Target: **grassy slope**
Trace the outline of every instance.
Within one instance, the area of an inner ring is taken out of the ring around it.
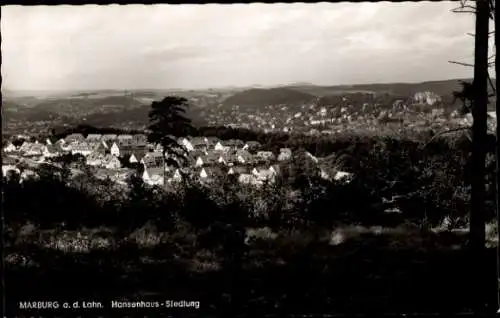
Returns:
[[[463,233],[424,233],[414,228],[364,232],[351,229],[344,230],[344,241],[336,245],[307,243],[308,234],[294,235],[269,242],[253,243],[244,261],[244,269],[240,276],[232,276],[220,269],[221,259],[208,250],[198,249],[190,251],[188,238],[174,238],[165,233],[146,232],[133,236],[132,243],[120,246],[110,235],[90,230],[86,232],[91,241],[111,243],[107,248],[80,252],[63,252],[55,248],[44,248],[24,243],[22,238],[39,235],[38,242],[47,241],[67,241],[60,246],[77,246],[76,233],[67,233],[65,239],[53,232],[42,234],[24,231],[24,235],[18,235],[18,242],[7,249],[7,254],[23,252],[32,261],[29,267],[7,261],[7,299],[9,304],[28,299],[45,299],[72,300],[80,298],[91,300],[118,299],[185,299],[202,301],[201,312],[216,313],[228,308],[227,295],[236,290],[240,305],[238,311],[276,313],[374,312],[391,310],[395,312],[466,312],[473,292],[467,279],[469,262],[464,247],[465,238]],[[494,304],[495,250],[490,248],[485,269],[491,277],[490,302]]]

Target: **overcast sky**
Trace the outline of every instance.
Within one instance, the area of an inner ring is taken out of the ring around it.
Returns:
[[[465,33],[474,31],[474,15],[450,13],[457,4],[449,2],[393,3],[354,3],[289,4],[182,5],[72,6],[2,6],[2,72],[4,89],[118,89],[151,88],[199,88],[261,84],[268,85],[304,82],[329,85],[383,82],[406,82],[471,77],[472,69],[451,64],[447,60],[472,61],[474,41]]]

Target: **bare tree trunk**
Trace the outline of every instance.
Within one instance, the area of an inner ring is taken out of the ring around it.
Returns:
[[[485,169],[487,122],[488,86],[488,56],[489,18],[490,9],[488,0],[476,0],[476,8],[475,55],[474,68],[474,99],[472,107],[473,123],[472,129],[473,133],[472,158],[471,201],[470,230],[470,236],[471,264],[473,265],[471,269],[473,286],[471,293],[474,298],[474,311],[484,311],[485,299],[484,287],[486,283],[484,272],[485,240]]]
[[[162,152],[163,156],[163,189],[165,190],[167,185],[166,174],[166,152],[164,151]]]
[[[496,183],[495,181],[496,199],[497,229],[500,229],[500,196],[499,192],[500,186],[500,127],[498,124],[498,118],[500,118],[500,102],[498,97],[498,93],[500,89],[497,79],[495,84],[496,96],[496,119],[497,117],[496,125]],[[494,12],[495,20],[495,79],[500,72],[500,59],[497,53],[497,46],[500,39],[500,32],[496,32],[498,23],[497,24],[498,18],[498,6],[495,0],[495,10]],[[497,303],[497,308],[500,312],[500,244],[498,244],[497,249]],[[500,231],[498,231],[499,241],[500,243]]]

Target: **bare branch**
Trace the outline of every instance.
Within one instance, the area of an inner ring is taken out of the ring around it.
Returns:
[[[476,14],[476,11],[463,10],[455,9],[453,10],[451,10],[451,12],[456,13],[469,13]]]
[[[472,128],[468,126],[466,127],[462,127],[451,129],[447,129],[449,130],[442,131],[433,136],[422,148],[423,149],[425,149],[432,141],[441,136],[445,134],[446,134],[463,130],[469,130],[469,132]]]
[[[495,32],[496,31],[492,31],[488,33],[488,37],[490,37],[494,36]],[[475,34],[473,33],[468,32],[468,33],[465,34],[472,37],[475,37]]]
[[[489,73],[488,74],[488,80],[491,87],[493,91],[493,96],[490,96],[488,97],[492,97],[496,95],[496,88]]]
[[[454,61],[447,61],[450,63],[459,65],[464,66],[470,67],[474,67],[474,65],[472,64],[462,62]]]
[[[454,10],[458,10],[469,9],[476,10],[476,7],[474,6],[463,4],[464,5],[459,5],[461,6],[453,9],[452,8],[452,12]]]

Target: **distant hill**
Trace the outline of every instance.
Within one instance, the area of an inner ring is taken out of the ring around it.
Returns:
[[[472,81],[472,79],[452,79],[454,80],[431,81],[416,83],[394,83],[372,84],[349,85],[329,86],[303,85],[295,85],[287,86],[287,88],[320,97],[330,95],[336,95],[348,93],[367,93],[386,94],[400,96],[409,96],[415,94],[413,93],[428,91],[435,93],[441,96],[451,95],[453,91],[460,90],[461,88],[460,81]],[[492,83],[496,83],[495,78]]]
[[[229,106],[238,105],[244,107],[263,107],[269,105],[277,105],[284,104],[289,105],[293,104],[306,103],[315,100],[316,96],[300,91],[287,88],[256,89],[256,88],[239,92],[229,97],[221,103],[225,106]]]
[[[143,106],[143,103],[129,96],[108,96],[106,97],[98,98],[78,97],[80,98],[48,99],[44,100],[37,104],[34,108],[38,110],[44,110],[42,111],[52,112],[71,117],[80,117],[86,114],[96,112],[115,112],[122,111]]]
[[[114,127],[122,125],[124,123],[133,123],[136,125],[140,126],[149,124],[149,115],[150,107],[146,106],[138,107],[139,108],[127,109],[122,111],[110,113],[95,113],[85,117],[84,124],[100,127]],[[205,125],[206,121],[201,117],[199,115],[198,109],[194,108],[188,108],[186,114],[187,117],[192,120],[192,124],[197,127]]]

